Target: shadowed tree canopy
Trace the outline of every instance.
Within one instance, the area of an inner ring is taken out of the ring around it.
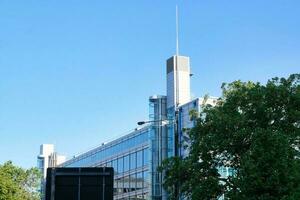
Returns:
[[[223,94],[216,106],[205,106],[197,120],[196,126],[187,132],[189,139],[189,155],[184,158],[175,157],[165,160],[160,170],[164,170],[166,177],[164,184],[166,190],[170,192],[170,199],[174,199],[176,193],[175,185],[179,185],[179,193],[185,195],[188,199],[197,200],[207,200],[216,199],[222,195],[227,199],[236,200],[300,200],[300,84],[300,74],[294,74],[286,78],[274,78],[265,85],[258,83],[236,81],[222,86]],[[225,167],[230,169],[235,173],[226,177],[221,177],[217,170]]]
[[[37,168],[31,168],[27,170],[21,168],[13,165],[12,162],[9,161],[0,166],[0,200],[38,200],[40,199],[38,190],[40,186],[41,174]]]

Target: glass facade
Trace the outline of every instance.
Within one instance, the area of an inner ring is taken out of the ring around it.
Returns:
[[[175,137],[176,139],[175,131],[177,127],[176,126],[175,121],[176,123],[175,111],[175,107],[172,107],[167,109],[167,116],[168,120],[172,121],[174,123],[170,123],[167,125],[167,129],[168,145],[168,157],[170,157],[175,156],[176,152],[175,146],[176,142]]]
[[[144,143],[148,143],[148,139],[149,135],[148,129],[147,128],[140,131],[133,132],[136,134],[131,134],[126,137],[123,137],[117,140],[99,147],[72,159],[64,163],[65,164],[69,167],[76,167],[85,166],[93,164],[97,164],[99,161],[103,160],[108,159],[113,156],[124,152],[131,148],[135,149],[134,148]]]
[[[167,102],[166,96],[152,96],[149,100],[149,120],[153,121],[151,126],[150,139],[150,150],[151,154],[150,163],[151,184],[150,188],[151,192],[151,199],[156,200],[166,199],[166,195],[164,191],[162,186],[163,178],[162,173],[158,172],[157,169],[162,163],[162,161],[168,157],[168,143],[167,128],[167,124],[171,121],[167,119],[166,100]]]
[[[61,167],[103,167],[105,166],[114,168],[114,200],[133,200],[166,200],[168,196],[162,185],[164,178],[163,173],[158,172],[157,168],[161,165],[163,160],[169,157],[176,155],[184,157],[188,153],[188,149],[184,148],[182,144],[186,142],[187,134],[185,130],[195,126],[195,122],[190,117],[190,111],[194,110],[199,113],[201,106],[202,99],[196,99],[183,105],[178,107],[176,112],[174,107],[166,109],[166,96],[150,96],[149,101],[149,125],[126,135],[120,138],[89,151],[71,159],[62,164]],[[228,169],[220,169],[223,175],[228,175],[233,172]]]
[[[146,126],[140,130],[137,130],[121,138],[99,147],[72,159],[62,164],[60,167],[97,167],[95,166],[104,167],[114,167],[114,199],[134,200],[149,199],[150,178],[149,173],[149,153],[150,155],[149,147],[150,143],[149,136],[150,127]]]

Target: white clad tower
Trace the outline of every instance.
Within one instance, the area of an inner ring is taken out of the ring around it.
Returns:
[[[191,97],[190,96],[190,61],[189,57],[179,55],[179,32],[178,13],[178,9],[176,5],[176,55],[173,56],[167,60],[167,108],[169,108],[173,107],[176,109],[177,107],[190,101]]]
[[[191,100],[190,93],[190,61],[189,57],[176,55],[174,56],[173,56],[167,60],[167,108],[174,107],[172,106],[177,107],[190,101]]]

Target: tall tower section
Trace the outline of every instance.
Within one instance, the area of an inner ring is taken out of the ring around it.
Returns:
[[[190,61],[189,57],[177,55],[173,56],[167,60],[167,108],[175,107],[175,108],[190,101],[191,100],[190,93]]]

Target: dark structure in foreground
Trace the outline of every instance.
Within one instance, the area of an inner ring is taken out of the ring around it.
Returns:
[[[113,200],[113,168],[109,167],[102,167],[98,168],[47,168],[46,191],[46,200]]]

